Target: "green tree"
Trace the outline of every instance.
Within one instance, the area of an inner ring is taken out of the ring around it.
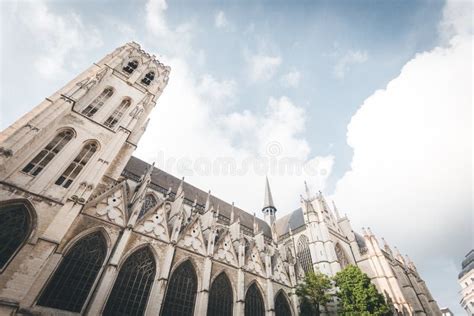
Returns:
[[[375,286],[371,283],[370,278],[357,267],[352,265],[349,265],[343,270],[337,273],[334,277],[335,282],[338,289],[336,295],[341,299],[342,309],[341,313],[344,315],[375,315],[379,316],[392,315],[389,307],[385,300],[384,296],[378,292]]]
[[[327,275],[320,273],[308,272],[303,281],[297,286],[296,291],[297,296],[299,297],[301,302],[300,306],[302,315],[320,315],[320,306],[326,308],[327,304],[331,299],[331,294],[327,293],[332,287],[331,281]]]

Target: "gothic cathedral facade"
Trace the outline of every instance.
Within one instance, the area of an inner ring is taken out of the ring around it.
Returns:
[[[149,115],[167,84],[171,69],[132,42],[118,48],[85,71],[2,132],[0,138],[0,315],[297,315],[300,308],[294,288],[307,271],[319,271],[332,276],[350,263],[359,266],[401,315],[440,315],[439,308],[412,262],[387,245],[381,246],[369,228],[359,235],[353,231],[348,217],[340,217],[335,206],[330,207],[321,193],[313,195],[308,191],[301,199],[301,208],[279,219],[267,179],[262,220],[131,155],[148,124]]]

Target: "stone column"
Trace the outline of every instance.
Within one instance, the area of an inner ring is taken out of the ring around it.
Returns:
[[[197,293],[196,302],[197,300],[197,305],[195,309],[194,314],[196,316],[206,315],[207,313],[208,300],[209,294],[210,282],[211,274],[212,262],[210,257],[206,257],[204,261],[202,279],[202,283],[201,290]]]

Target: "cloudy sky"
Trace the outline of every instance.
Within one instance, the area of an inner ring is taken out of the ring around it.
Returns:
[[[170,81],[152,115],[152,120],[136,154],[166,170],[245,209],[259,214],[263,201],[264,177],[269,176],[279,217],[297,208],[306,180],[313,192],[321,190],[338,204],[338,208],[350,217],[356,230],[369,225],[376,234],[412,257],[440,304],[460,313],[457,279],[461,260],[473,244],[472,181],[472,6],[466,1],[318,1],[314,2],[220,1],[38,1],[1,1],[1,53],[0,125],[2,129],[91,64],[124,43],[134,41],[172,67]]]

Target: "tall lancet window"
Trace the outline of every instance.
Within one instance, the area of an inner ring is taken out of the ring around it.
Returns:
[[[13,204],[0,207],[0,271],[2,271],[11,260],[25,242],[31,232],[31,219],[27,208],[22,204]]]
[[[209,297],[207,316],[232,316],[233,300],[233,294],[231,284],[228,278],[225,273],[221,273],[213,282],[210,290]]]
[[[301,236],[298,241],[297,252],[297,261],[298,259],[300,265],[304,271],[306,273],[311,272],[313,271],[313,267],[311,255],[309,247],[309,243],[308,239],[306,235],[301,235]]]
[[[152,71],[149,72],[145,75],[141,81],[142,83],[146,85],[150,85],[150,84],[154,79],[155,77],[155,73]]]
[[[122,69],[129,75],[133,73],[136,68],[137,68],[139,63],[138,62],[137,60],[132,60],[127,63],[127,65]]]
[[[148,248],[142,248],[133,253],[124,263],[120,270],[111,293],[108,299],[103,315],[118,316],[135,316],[144,315],[146,308],[152,284],[154,279],[156,267],[153,255]]]
[[[154,196],[153,194],[146,194],[141,208],[139,213],[138,218],[139,219],[144,216],[145,213],[150,209],[157,205],[158,201],[157,200]]]
[[[130,99],[126,98],[127,99],[124,99],[114,111],[107,119],[104,123],[104,125],[110,128],[114,128],[115,126],[119,121],[123,114],[127,109],[130,105],[131,103]]]
[[[264,316],[265,314],[265,307],[262,295],[260,291],[255,283],[253,283],[248,289],[245,298],[245,311],[244,315],[247,316]]]
[[[63,187],[68,188],[90,159],[97,150],[97,143],[93,142],[89,142],[82,148],[80,152],[76,157],[70,164],[63,173],[56,181],[55,184]]]
[[[290,306],[288,301],[286,297],[282,291],[280,291],[276,297],[275,300],[275,316],[290,316],[292,315]]]
[[[345,268],[348,264],[349,266],[349,262],[347,258],[343,249],[339,243],[337,243],[335,247],[336,256],[341,268]]]
[[[100,110],[100,109],[104,104],[113,94],[113,89],[111,88],[107,88],[103,90],[101,94],[94,99],[87,107],[83,109],[81,113],[86,116],[88,117],[92,117],[96,112]]]
[[[197,278],[195,270],[191,262],[189,261],[185,261],[174,271],[170,279],[161,315],[193,316],[194,311],[197,289]]]
[[[99,271],[105,259],[107,246],[105,240],[100,232],[96,232],[88,235],[77,241],[71,249],[66,254],[46,287],[40,297],[37,304],[43,306],[80,313],[96,279]]]
[[[64,147],[72,138],[74,134],[73,131],[68,129],[69,130],[64,130],[59,133],[27,164],[22,170],[24,172],[34,176],[38,175],[51,161]]]

